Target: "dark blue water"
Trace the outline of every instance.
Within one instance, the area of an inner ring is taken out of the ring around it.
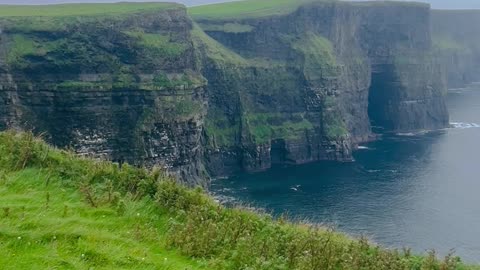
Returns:
[[[375,242],[388,247],[410,247],[417,252],[433,249],[444,255],[452,249],[467,262],[480,264],[480,124],[480,87],[472,87],[468,89],[450,91],[448,98],[451,120],[455,127],[441,131],[420,135],[405,134],[401,136],[395,135],[385,135],[381,140],[365,145],[367,149],[359,150],[355,155],[356,163],[344,163],[324,162],[295,167],[275,168],[267,172],[241,176],[214,182],[212,189],[220,197],[250,204],[256,207],[262,207],[276,214],[286,212],[292,216],[335,226],[339,230],[354,235],[366,235]]]

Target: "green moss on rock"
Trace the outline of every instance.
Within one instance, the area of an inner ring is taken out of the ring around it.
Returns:
[[[226,23],[224,24],[201,24],[201,28],[205,31],[220,31],[228,33],[246,33],[254,31],[254,27],[250,25],[246,24],[234,23]]]
[[[338,75],[338,68],[332,44],[329,40],[319,35],[311,33],[307,33],[302,39],[292,41],[293,48],[304,55],[303,64],[304,73],[307,79],[313,80],[324,79],[330,77],[334,77]]]
[[[172,41],[170,36],[160,34],[156,33],[146,33],[143,31],[136,30],[138,31],[127,31],[126,33],[137,41],[140,46],[151,52],[153,57],[172,57],[172,58],[181,56],[187,48],[186,44],[181,43]]]
[[[314,129],[314,125],[310,121],[306,119],[302,113],[289,114],[275,113],[253,113],[245,115],[248,130],[256,143],[263,144],[275,139],[283,139],[287,140],[294,139],[298,139],[303,137],[307,131]]]

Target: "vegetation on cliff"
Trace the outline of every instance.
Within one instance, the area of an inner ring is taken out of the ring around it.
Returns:
[[[183,7],[182,5],[173,3],[135,3],[121,2],[123,3],[107,4],[94,3],[82,4],[71,4],[49,5],[2,5],[0,11],[0,17],[35,17],[39,16],[44,17],[58,17],[81,16],[91,16],[120,15],[129,13],[146,12],[144,11],[153,12],[173,8]]]
[[[451,255],[439,262],[433,252],[424,257],[412,255],[408,250],[400,251],[382,249],[363,239],[355,240],[333,231],[310,224],[292,224],[284,218],[276,220],[268,215],[237,208],[224,208],[199,189],[190,189],[177,184],[158,170],[151,171],[99,161],[76,157],[71,153],[54,149],[27,133],[0,132],[0,202],[1,208],[0,246],[3,252],[0,262],[7,269],[23,269],[31,267],[65,269],[86,268],[107,269],[339,269],[469,269]]]
[[[294,11],[303,4],[319,1],[324,2],[332,2],[336,0],[260,0],[262,1],[254,0],[243,1],[233,2],[199,6],[190,8],[189,11],[192,16],[196,19],[228,19],[237,18],[241,19],[288,14]]]
[[[189,12],[194,19],[199,20],[215,20],[238,19],[248,19],[262,17],[285,15],[293,12],[303,5],[311,3],[324,3],[341,2],[337,0],[243,0],[224,3],[196,6],[189,8]],[[352,2],[347,4],[353,4],[360,7],[377,6],[391,6],[392,3],[388,1],[363,1],[361,2]],[[393,3],[394,5],[401,6],[414,6],[428,7],[428,4],[424,3],[407,1],[405,2],[398,1]]]
[[[168,3],[118,3],[116,4],[81,4],[53,5],[36,7],[26,6],[2,6],[0,13],[0,32],[3,45],[1,49],[5,54],[7,69],[18,77],[25,77],[23,83],[51,89],[66,90],[99,89],[105,90],[118,89],[128,89],[159,90],[197,87],[204,84],[200,75],[195,73],[186,59],[190,59],[191,47],[184,35],[191,26],[187,19],[186,10],[183,5]],[[81,77],[81,74],[89,74],[94,76]],[[50,85],[46,82],[55,81]]]

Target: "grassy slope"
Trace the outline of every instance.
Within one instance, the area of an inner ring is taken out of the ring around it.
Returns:
[[[364,240],[355,241],[335,232],[306,225],[298,225],[240,209],[227,209],[217,204],[199,190],[188,189],[172,182],[159,171],[155,170],[150,172],[125,165],[121,168],[109,163],[77,158],[72,154],[52,149],[28,134],[0,133],[0,248],[2,252],[0,263],[4,269],[220,269],[416,269],[471,269],[457,263],[455,258],[449,257],[443,262],[436,261],[432,254],[426,257],[419,257],[393,251],[387,251],[371,245]]]
[[[198,6],[189,8],[189,12],[195,20],[217,20],[240,19],[263,17],[270,16],[283,15],[291,13],[301,6],[305,4],[317,2],[327,3],[330,2],[338,2],[338,0],[243,0],[239,1],[229,2],[215,4]],[[363,1],[361,2],[351,2],[350,4],[358,6],[390,6],[394,5],[399,6],[415,6],[428,7],[428,4],[408,1]]]
[[[170,8],[180,7],[182,5],[171,3],[126,3],[104,4],[96,3],[98,4],[69,4],[33,6],[25,5],[0,5],[0,17],[27,17],[31,16],[52,17],[76,16],[93,15],[102,15],[109,14],[113,15],[148,11],[162,10]]]
[[[35,81],[30,74],[38,75],[55,69],[54,74],[61,70],[71,74],[91,73],[93,69],[100,74],[97,81],[83,81],[73,76],[62,81],[63,77],[48,87],[59,91],[68,90],[99,89],[108,90],[122,88],[130,88],[148,90],[159,90],[167,88],[195,87],[204,83],[202,77],[192,71],[168,77],[166,73],[160,70],[170,62],[177,62],[184,58],[189,45],[179,37],[182,33],[174,31],[168,34],[155,32],[163,27],[145,29],[126,25],[112,30],[108,29],[113,22],[120,21],[128,17],[134,18],[173,10],[185,10],[183,5],[172,3],[116,3],[114,4],[72,4],[37,6],[22,6],[0,5],[0,28],[4,30],[5,44],[5,62],[13,70]],[[137,75],[142,72],[155,74],[153,78],[141,78]],[[115,50],[104,48],[115,45]],[[86,30],[92,25],[96,25],[92,30]],[[112,36],[106,36],[105,32],[110,32]]]
[[[282,15],[290,13],[297,9],[302,4],[322,1],[320,2],[336,1],[334,0],[245,0],[241,1],[224,3],[200,6],[189,8],[189,12],[194,19],[229,19],[236,18],[240,19],[260,17],[267,16]]]
[[[91,267],[101,269],[200,269],[199,264],[192,260],[165,248],[165,243],[161,235],[165,234],[167,217],[155,214],[155,207],[151,200],[133,201],[125,200],[126,206],[125,213],[119,215],[117,210],[107,206],[94,208],[84,202],[82,194],[77,190],[62,185],[60,179],[51,179],[51,183],[45,184],[50,174],[46,170],[32,168],[4,175],[0,187],[0,204],[3,209],[1,214],[0,245],[2,252],[0,263],[3,269],[87,269]]]

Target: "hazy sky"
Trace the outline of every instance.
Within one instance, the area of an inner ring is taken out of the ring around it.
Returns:
[[[431,3],[433,8],[456,9],[480,9],[480,0],[419,0],[422,2],[427,2]],[[117,2],[122,0],[0,0],[0,4],[52,4],[63,3],[86,2]],[[158,2],[166,1],[175,2],[180,2],[187,5],[196,5],[208,3],[220,2],[229,1],[227,0],[163,0]],[[157,0],[124,0],[122,1],[137,2],[147,1],[152,2]]]

